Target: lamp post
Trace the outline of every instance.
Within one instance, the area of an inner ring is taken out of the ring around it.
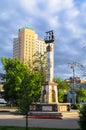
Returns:
[[[24,101],[22,105],[24,105],[24,113],[25,113],[25,118],[27,119],[25,120],[25,130],[28,130],[29,128],[28,128],[28,111],[29,110],[28,107],[29,107],[29,103],[28,103],[28,90],[25,88],[25,86],[21,86],[21,94],[23,93],[23,100]],[[20,101],[21,101],[21,97],[20,97]],[[20,96],[21,96],[21,95]]]
[[[28,130],[28,103],[27,104],[28,101],[27,100],[26,98],[26,100],[27,102],[26,102],[26,130]]]

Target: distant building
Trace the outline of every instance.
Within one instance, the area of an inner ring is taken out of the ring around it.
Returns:
[[[73,81],[73,78],[66,79],[65,82],[69,84],[70,86],[70,90],[67,95],[67,101],[71,103],[75,102],[73,101],[76,100],[76,95],[77,97],[76,93],[76,89],[79,88],[85,88],[86,90],[86,80],[82,79],[79,78],[81,77],[75,77]],[[73,87],[74,87],[74,88],[73,89]]]
[[[24,28],[20,28],[18,32],[18,37],[14,38],[13,41],[13,58],[17,58],[21,61],[28,65],[29,66],[31,66],[33,62],[34,58],[34,55],[37,51],[38,52],[43,54],[46,50],[46,45],[44,41],[44,40],[38,38],[38,34],[32,29],[28,27],[22,27]]]
[[[82,87],[86,89],[86,80],[84,79],[80,79],[80,77],[75,77],[74,82],[76,89],[77,87],[80,88]],[[63,80],[65,81],[65,82],[69,84],[72,89],[73,85],[73,78],[72,77],[68,79]]]
[[[2,94],[4,90],[3,89],[3,85],[4,81],[3,78],[4,74],[0,73],[0,99],[2,96]]]

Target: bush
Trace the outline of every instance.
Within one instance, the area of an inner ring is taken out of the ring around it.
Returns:
[[[78,103],[74,104],[72,104],[72,109],[80,109],[80,104]]]
[[[81,109],[80,111],[79,124],[82,130],[85,130],[86,128],[86,105],[84,105]]]

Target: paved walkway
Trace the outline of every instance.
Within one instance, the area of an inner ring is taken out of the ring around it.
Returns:
[[[28,118],[28,126],[31,127],[35,127],[50,128],[67,128],[76,129],[80,128],[78,123],[78,119],[80,118],[76,117],[72,118],[70,117],[66,117],[62,119],[32,119]],[[26,125],[26,121],[25,117],[21,115],[17,115],[13,114],[10,112],[0,112],[0,126],[6,126],[4,125],[9,126],[24,126]]]

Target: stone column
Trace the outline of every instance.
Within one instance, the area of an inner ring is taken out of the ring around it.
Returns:
[[[54,76],[54,45],[55,44],[52,43],[48,44],[46,49],[47,53],[47,63],[46,76],[46,81],[51,81],[52,83]]]

